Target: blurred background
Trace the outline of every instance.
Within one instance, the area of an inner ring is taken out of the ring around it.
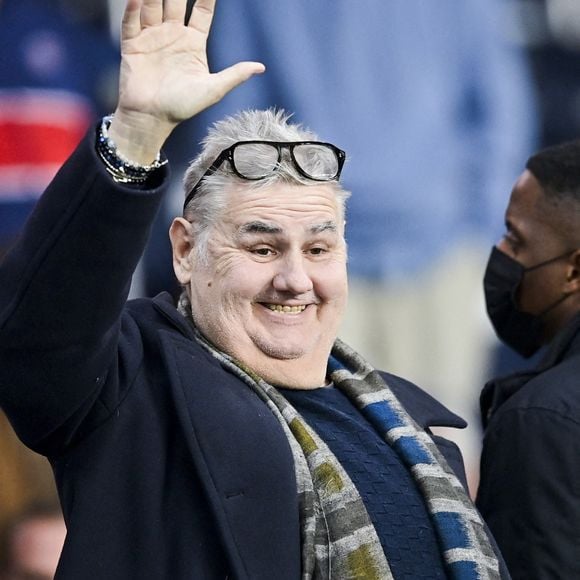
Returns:
[[[342,177],[350,192],[347,231],[351,296],[341,335],[374,365],[414,381],[468,421],[469,427],[460,433],[444,433],[458,443],[464,453],[472,496],[477,488],[481,433],[478,414],[478,393],[489,378],[531,365],[497,342],[485,313],[482,279],[489,252],[503,230],[503,216],[511,188],[529,155],[540,147],[580,136],[580,4],[572,0],[427,0],[387,1],[219,0],[209,46],[210,67],[215,71],[243,59],[264,61],[268,72],[232,92],[220,103],[177,129],[166,148],[174,170],[174,183],[155,224],[148,248],[135,276],[131,296],[154,295],[163,290],[179,293],[172,272],[167,230],[172,216],[180,212],[183,198],[180,177],[187,163],[195,154],[209,124],[240,109],[278,107],[293,113],[294,119],[346,150],[349,158]],[[87,129],[114,106],[117,86],[118,34],[125,0],[0,0],[0,257],[9,249],[44,187]],[[50,578],[51,555],[62,540],[62,528],[47,515],[57,499],[47,460],[24,448],[0,412],[0,540],[0,564],[5,578],[23,578],[26,565],[39,566],[34,547],[45,541],[43,577]],[[38,513],[55,526],[39,525],[45,536],[16,535],[19,521]],[[32,564],[21,561],[29,553]]]

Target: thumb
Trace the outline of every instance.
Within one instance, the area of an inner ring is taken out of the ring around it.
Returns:
[[[212,75],[211,76],[212,94],[213,92],[214,102],[221,100],[226,94],[256,74],[261,74],[265,71],[265,67],[262,63],[246,61],[247,62],[240,62]]]

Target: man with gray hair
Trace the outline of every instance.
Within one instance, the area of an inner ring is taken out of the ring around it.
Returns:
[[[295,124],[281,111],[247,111],[215,125],[187,175],[184,213],[170,226],[174,271],[184,291],[176,307],[168,295],[125,303],[131,279],[168,180],[167,163],[159,152],[172,130],[264,67],[258,63],[239,63],[214,75],[208,72],[205,46],[213,12],[214,0],[198,0],[187,20],[185,0],[128,0],[123,23],[120,92],[117,110],[86,138],[47,189],[23,235],[0,269],[0,402],[24,443],[51,459],[69,532],[56,578],[284,579],[507,578],[482,521],[466,493],[462,461],[456,446],[430,433],[433,426],[463,427],[464,423],[417,387],[400,378],[377,371],[336,337],[347,299],[344,191],[338,183],[346,154]]]

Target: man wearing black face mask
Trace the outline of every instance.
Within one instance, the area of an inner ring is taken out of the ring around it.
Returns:
[[[489,382],[483,390],[480,402],[485,430],[477,504],[497,540],[514,579],[580,578],[580,140],[545,149],[530,158],[523,173],[515,184],[506,213],[506,234],[491,253],[484,281],[488,314],[499,338],[526,358],[546,344],[546,353],[536,369]]]

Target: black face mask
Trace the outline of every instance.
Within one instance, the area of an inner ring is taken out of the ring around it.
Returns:
[[[516,299],[516,292],[523,279],[525,273],[537,269],[568,255],[570,251],[530,267],[526,268],[514,259],[494,247],[489,258],[484,278],[484,289],[488,315],[498,337],[506,344],[523,356],[527,358],[531,356],[542,346],[544,325],[543,316],[563,301],[569,295],[564,295],[538,315],[534,315],[520,311],[517,306]]]

